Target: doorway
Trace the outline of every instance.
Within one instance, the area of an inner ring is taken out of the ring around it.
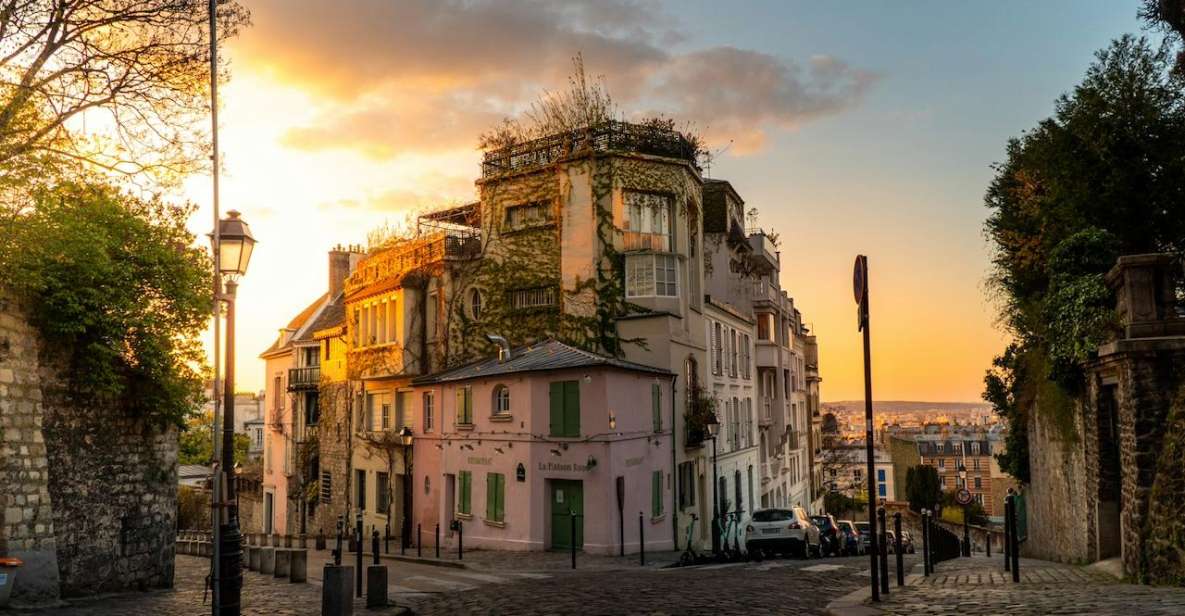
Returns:
[[[274,531],[273,523],[274,511],[274,495],[270,492],[265,492],[264,497],[264,511],[263,516],[264,524],[263,533],[271,535]]]
[[[1118,396],[1116,384],[1103,382],[1099,388],[1096,400],[1098,445],[1098,500],[1096,520],[1097,526],[1097,559],[1101,560],[1120,556],[1122,551],[1121,513],[1122,509],[1122,473],[1120,457],[1120,441],[1118,417]]]
[[[456,478],[456,474],[444,474],[444,514],[445,518],[444,528],[448,529],[449,537],[453,533],[452,528],[452,524],[455,518],[456,507],[455,502]]]
[[[551,511],[551,546],[553,550],[572,550],[574,539],[576,550],[583,547],[583,485],[581,480],[549,480],[549,499]]]

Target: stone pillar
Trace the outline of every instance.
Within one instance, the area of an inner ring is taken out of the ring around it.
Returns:
[[[260,557],[260,563],[259,572],[265,574],[273,574],[275,566],[275,548],[270,547],[261,548]]]
[[[366,603],[367,608],[374,608],[387,607],[388,603],[388,571],[386,565],[372,565],[367,568],[367,580]]]
[[[291,549],[283,548],[276,548],[274,552],[274,577],[279,578],[285,578],[289,576],[290,566],[290,561]]]
[[[261,566],[261,560],[263,548],[262,546],[252,546],[249,550],[248,554],[249,562],[249,569],[253,571],[259,571]]]
[[[307,561],[308,563],[307,551],[302,549],[291,550],[289,567],[290,571],[289,580],[293,583],[303,583],[307,582]]]
[[[354,569],[350,566],[343,566],[325,565],[323,571],[322,616],[353,616],[353,583]]]

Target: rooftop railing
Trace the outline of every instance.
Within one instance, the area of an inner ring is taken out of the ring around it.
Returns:
[[[553,163],[582,152],[628,152],[660,156],[685,160],[699,169],[697,162],[698,148],[694,142],[679,132],[662,127],[618,121],[608,121],[593,126],[568,132],[562,132],[525,142],[513,144],[486,152],[483,158],[482,175],[486,177],[538,167]]]

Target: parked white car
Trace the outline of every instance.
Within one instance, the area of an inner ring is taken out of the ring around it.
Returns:
[[[746,528],[746,548],[750,554],[763,554],[792,553],[806,557],[821,556],[820,537],[820,530],[801,507],[791,508],[767,508],[754,511]]]

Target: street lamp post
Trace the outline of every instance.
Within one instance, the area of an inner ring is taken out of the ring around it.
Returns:
[[[225,360],[223,394],[223,425],[220,468],[222,493],[214,492],[215,509],[219,511],[219,541],[215,543],[216,557],[219,564],[218,595],[217,613],[226,616],[237,616],[240,611],[242,576],[241,530],[239,526],[234,467],[235,384],[235,300],[238,278],[245,274],[255,242],[248,226],[239,216],[239,212],[231,210],[226,218],[219,221],[215,243],[212,248],[218,256],[218,281],[224,281],[223,289],[216,299],[226,304],[225,347]]]
[[[717,437],[719,429],[719,423],[714,411],[707,421],[706,424],[712,443],[712,457],[713,479],[712,485],[713,505],[712,534],[712,549],[713,555],[718,555],[720,551],[720,520],[719,501],[717,493],[718,481],[717,452]]]
[[[403,467],[404,473],[403,490],[404,494],[403,503],[403,518],[401,544],[405,549],[411,546],[409,542],[411,527],[411,500],[413,493],[411,485],[412,479],[411,467],[409,461],[409,453],[414,440],[413,431],[407,426],[403,426],[399,432],[400,441],[403,447]]]
[[[969,504],[963,504],[964,529],[963,546],[963,554],[966,558],[971,556],[971,552],[969,530]],[[967,489],[967,470],[964,464],[960,464],[958,468],[958,474],[962,489]]]

